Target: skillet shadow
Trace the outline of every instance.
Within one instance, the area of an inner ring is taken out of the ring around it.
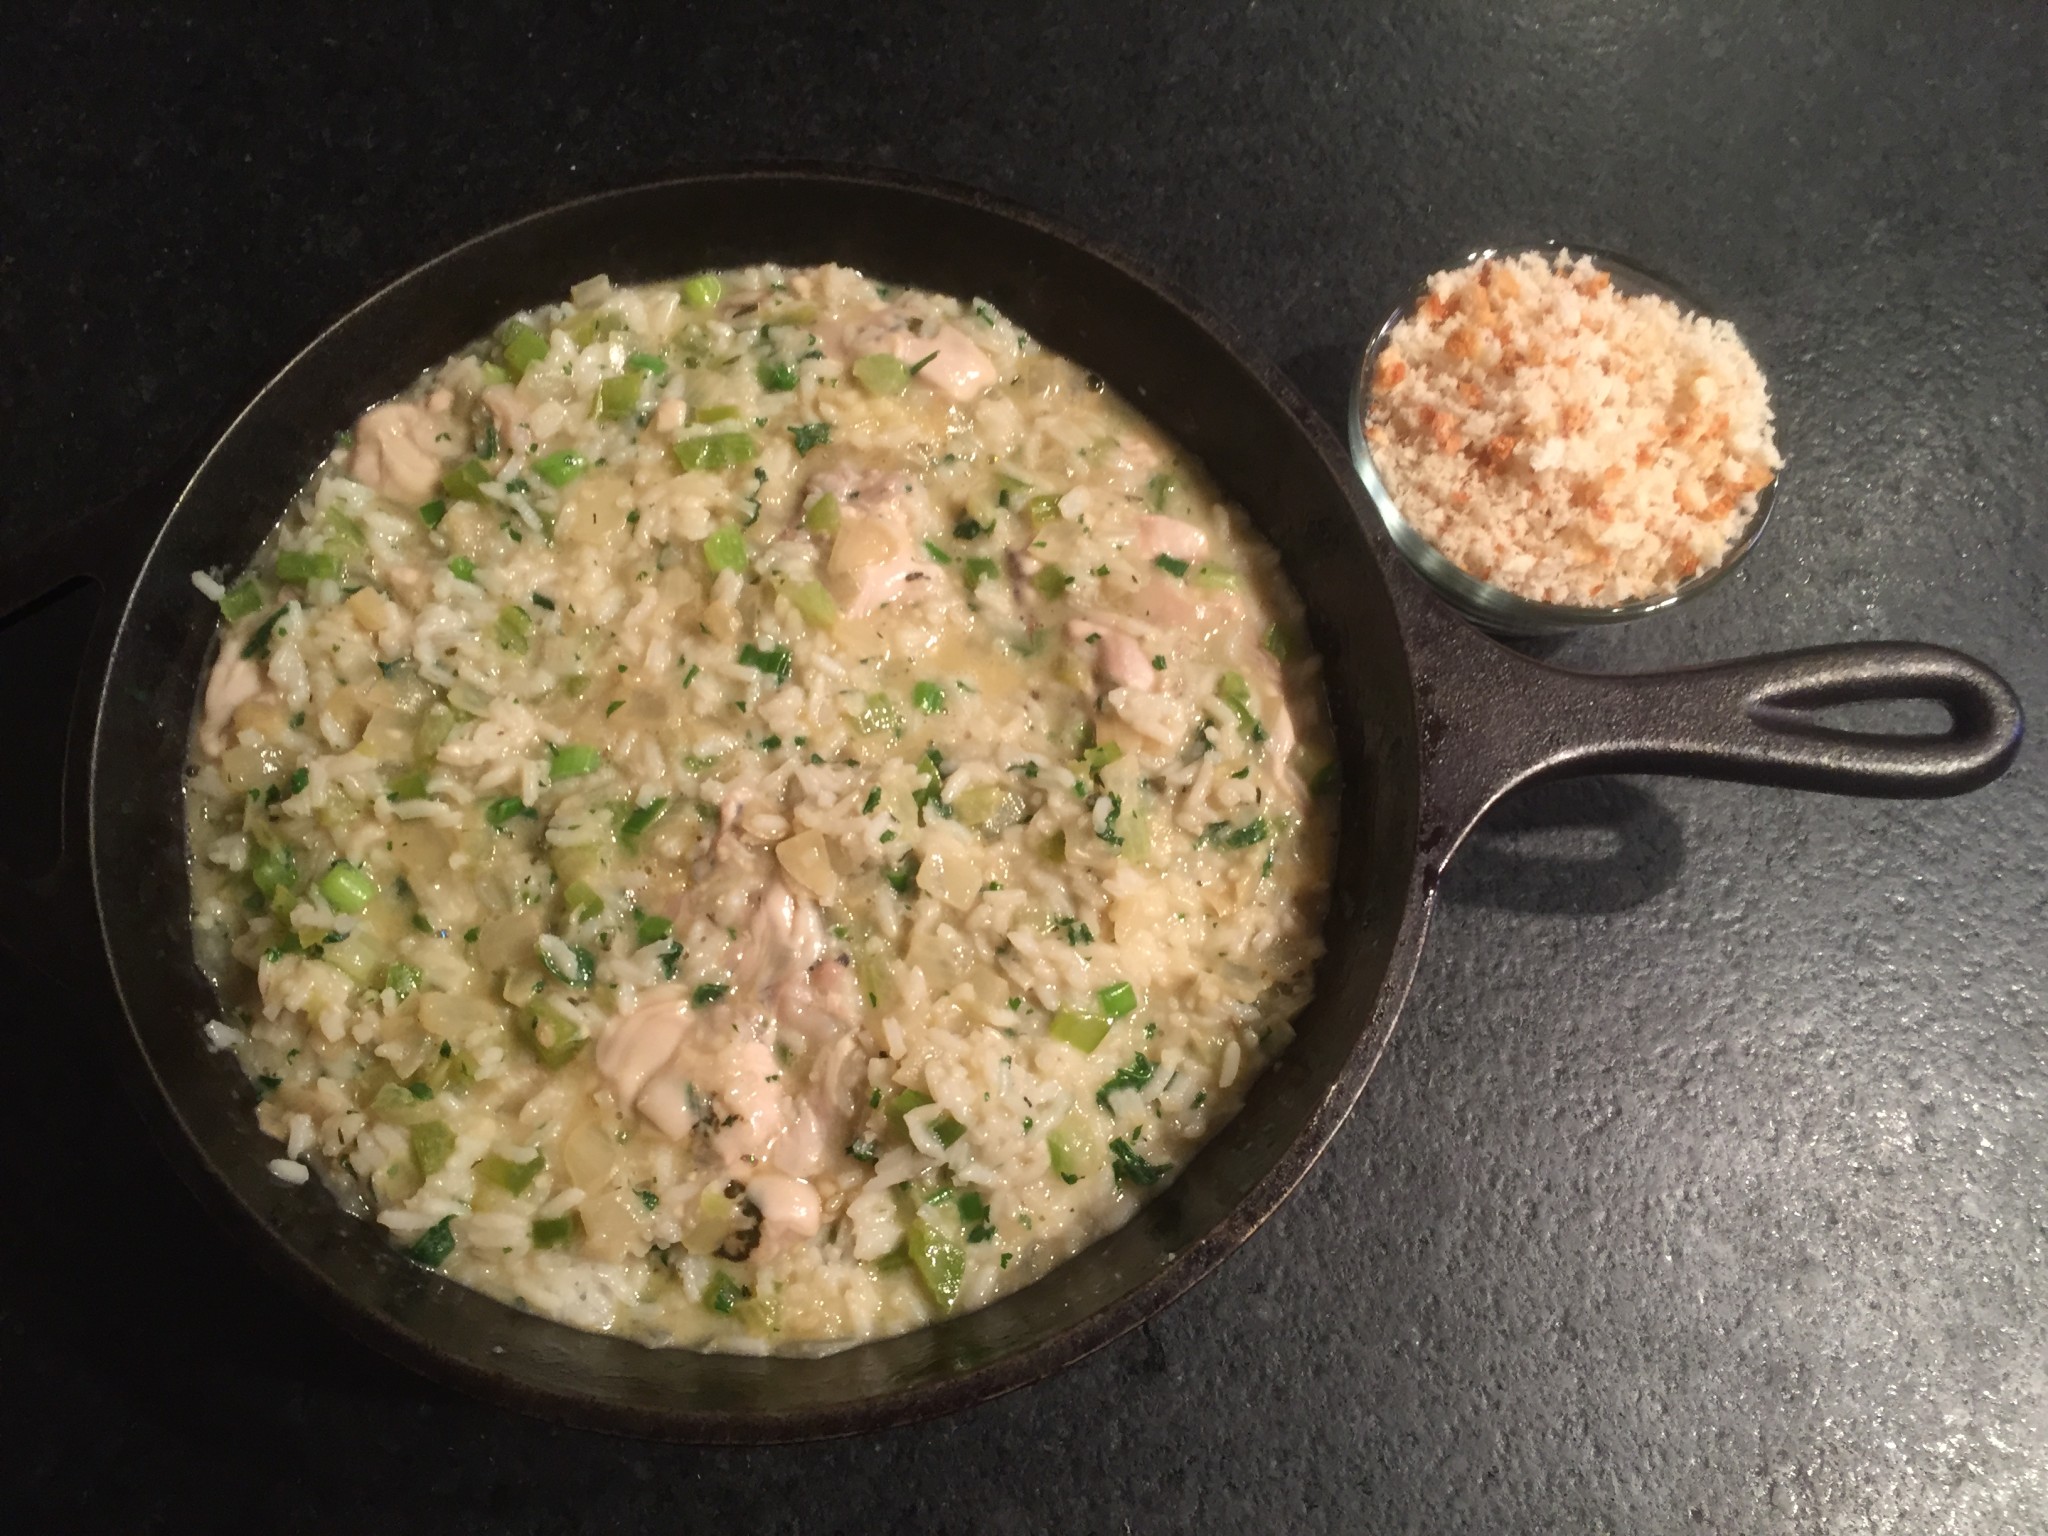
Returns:
[[[1611,777],[1591,777],[1536,784],[1515,792],[1485,817],[1453,859],[1439,892],[1446,903],[1521,912],[1589,915],[1623,911],[1651,900],[1674,884],[1684,863],[1683,839],[1677,818],[1654,796],[1634,783]]]

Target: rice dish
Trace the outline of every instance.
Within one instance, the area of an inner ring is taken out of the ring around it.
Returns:
[[[1078,365],[1046,351],[989,305],[881,284],[847,268],[757,266],[624,289],[597,277],[450,359],[344,433],[246,572],[194,574],[224,619],[191,737],[187,799],[198,954],[223,998],[206,1036],[246,1068],[279,1177],[376,1220],[414,1260],[536,1314],[658,1345],[757,1352],[821,1350],[918,1327],[1042,1277],[1171,1182],[1289,1039],[1318,955],[1337,797],[1318,666],[1275,558],[1187,456]]]

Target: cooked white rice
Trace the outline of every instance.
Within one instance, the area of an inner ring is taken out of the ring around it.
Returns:
[[[250,1072],[287,1181],[311,1166],[425,1264],[550,1317],[655,1343],[735,1350],[814,1349],[905,1330],[1025,1284],[1130,1216],[1236,1108],[1306,998],[1326,883],[1333,799],[1318,671],[1273,558],[1185,456],[1075,365],[1045,352],[989,306],[876,284],[853,270],[760,267],[623,290],[593,279],[368,412],[325,462],[247,575],[198,579],[227,617],[193,739],[189,807],[200,950],[234,1011],[205,1027]]]

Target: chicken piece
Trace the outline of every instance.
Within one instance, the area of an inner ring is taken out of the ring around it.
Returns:
[[[956,401],[964,403],[979,396],[998,379],[997,371],[985,351],[953,325],[943,325],[933,337],[921,337],[907,330],[888,333],[889,349],[903,362],[913,366],[923,363],[916,376]]]
[[[416,507],[435,496],[446,464],[458,454],[456,427],[448,411],[453,398],[444,390],[438,390],[424,403],[393,401],[373,408],[358,419],[348,473],[354,480],[400,504]]]
[[[816,1189],[803,1179],[772,1173],[758,1173],[745,1180],[746,1197],[761,1214],[761,1242],[756,1256],[768,1257],[788,1246],[815,1236],[821,1225],[822,1203]]]
[[[1124,687],[1140,692],[1150,692],[1156,685],[1158,674],[1145,648],[1126,631],[1096,617],[1070,620],[1066,629],[1071,640],[1092,650],[1094,669],[1105,688]]]
[[[227,732],[237,708],[263,691],[265,680],[262,670],[251,660],[242,657],[237,647],[224,647],[209,676],[205,692],[202,718],[198,734],[200,746],[211,757],[219,757],[228,745]]]
[[[841,466],[813,477],[805,500],[814,492],[832,494],[840,505],[841,520],[826,567],[834,595],[846,617],[858,618],[907,593],[937,591],[936,567],[925,558],[919,540],[920,531],[936,522],[928,496],[916,478],[904,471],[882,472]]]
[[[528,420],[532,406],[513,385],[501,383],[487,387],[481,398],[491,415],[503,448],[513,454],[525,453],[532,445],[536,436]]]
[[[1177,632],[1176,649],[1186,650],[1213,637],[1236,612],[1237,599],[1226,590],[1198,590],[1163,574],[1146,582],[1137,592],[1136,604],[1139,614],[1149,622]]]
[[[1138,552],[1149,561],[1161,555],[1191,563],[1202,558],[1208,546],[1207,536],[1192,524],[1177,518],[1149,514],[1139,517],[1136,543]]]

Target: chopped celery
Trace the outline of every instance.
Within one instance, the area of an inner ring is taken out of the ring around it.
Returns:
[[[1237,571],[1228,567],[1205,563],[1196,568],[1192,578],[1196,586],[1217,590],[1236,590],[1240,582]]]
[[[531,1226],[531,1240],[535,1249],[549,1249],[566,1246],[573,1239],[576,1216],[572,1212],[556,1217],[535,1219]]]
[[[474,584],[476,580],[475,566],[473,560],[466,556],[456,556],[449,561],[448,566],[451,573],[461,580]]]
[[[743,643],[737,655],[738,664],[752,667],[775,678],[778,684],[786,682],[790,674],[792,663],[791,654],[787,648],[781,647],[762,649],[750,643]]]
[[[630,419],[638,411],[642,380],[637,373],[630,372],[604,380],[600,385],[598,395],[598,413],[603,419],[614,420]]]
[[[943,688],[935,682],[925,680],[915,683],[912,690],[912,702],[922,713],[931,714],[942,713],[948,708]]]
[[[1028,815],[1028,806],[1021,796],[998,785],[983,784],[959,793],[952,807],[955,817],[964,824],[986,834],[995,834],[1022,823]]]
[[[835,532],[840,524],[840,508],[836,496],[828,492],[821,495],[806,508],[804,514],[804,525],[807,531],[819,534],[829,534]]]
[[[1099,1165],[1099,1148],[1085,1126],[1074,1115],[1069,1115],[1047,1135],[1047,1148],[1052,1169],[1066,1184],[1072,1184]]]
[[[560,1068],[573,1058],[587,1041],[576,1022],[542,999],[534,1003],[525,1016],[524,1025],[529,1042],[542,1064],[552,1069]]]
[[[1092,775],[1099,776],[1102,770],[1120,759],[1124,755],[1121,748],[1115,741],[1084,749],[1082,756],[1086,766]]]
[[[1110,1109],[1110,1096],[1116,1092],[1141,1088],[1152,1079],[1155,1064],[1142,1054],[1134,1054],[1132,1061],[1112,1075],[1098,1090],[1095,1101],[1103,1108]]]
[[[429,779],[428,771],[422,767],[415,767],[398,776],[391,781],[386,797],[393,802],[417,801],[430,798]]]
[[[1279,661],[1283,663],[1289,660],[1297,648],[1291,631],[1279,621],[1275,621],[1266,631],[1262,641],[1263,647]]]
[[[1048,526],[1061,518],[1060,498],[1049,493],[1031,497],[1026,506],[1027,516],[1034,527]]]
[[[1217,696],[1229,706],[1243,733],[1251,743],[1258,744],[1266,739],[1266,731],[1249,708],[1250,694],[1248,684],[1242,675],[1236,672],[1225,672],[1218,681]]]
[[[1175,478],[1170,472],[1162,471],[1153,475],[1147,483],[1147,501],[1155,512],[1163,509],[1166,501],[1176,487],[1177,483]]]
[[[297,875],[295,858],[291,848],[283,844],[259,848],[249,866],[249,874],[256,887],[267,897],[282,889],[288,890],[296,885]]]
[[[1049,1033],[1084,1052],[1092,1052],[1106,1036],[1110,1027],[1107,1017],[1093,1010],[1084,1010],[1069,1006],[1063,1006],[1054,1013],[1048,1026]]]
[[[686,279],[680,286],[681,296],[686,304],[695,309],[709,309],[718,303],[724,292],[721,279],[713,273],[702,273]]]
[[[785,595],[806,621],[818,628],[829,628],[838,621],[839,613],[837,604],[827,589],[818,581],[806,581],[791,586]]]
[[[517,797],[508,795],[497,797],[487,802],[484,812],[486,823],[495,828],[502,828],[518,817],[537,818],[537,812]]]
[[[673,444],[671,451],[681,468],[688,470],[721,470],[750,462],[758,455],[758,444],[751,434],[744,432],[721,432],[685,438]]]
[[[1115,1138],[1109,1144],[1116,1180],[1120,1184],[1151,1186],[1170,1171],[1171,1165],[1150,1163],[1134,1150],[1124,1138]]]
[[[444,703],[438,703],[426,709],[414,738],[414,751],[423,759],[432,759],[449,738],[457,722],[453,710]]]
[[[597,747],[576,743],[568,743],[552,749],[550,756],[550,780],[557,781],[586,775],[598,769],[602,761],[602,755]]]
[[[1032,584],[1039,593],[1048,598],[1058,598],[1076,580],[1056,564],[1045,564],[1032,576]]]
[[[585,881],[577,880],[567,886],[563,894],[565,909],[573,919],[579,922],[587,922],[601,914],[605,905],[603,898]]]
[[[969,557],[964,564],[963,575],[969,594],[975,592],[984,581],[996,578],[1000,572],[995,560],[985,557]]]
[[[530,468],[551,486],[559,488],[568,484],[584,473],[588,466],[584,455],[574,449],[564,449],[533,460]]]
[[[455,1135],[445,1122],[435,1119],[416,1124],[409,1129],[410,1150],[421,1174],[430,1176],[444,1167],[455,1147]]]
[[[633,810],[621,823],[618,833],[618,842],[630,853],[637,852],[640,838],[666,814],[670,798],[663,796]]]
[[[529,649],[533,624],[531,616],[519,605],[508,605],[499,612],[494,627],[495,638],[502,648],[515,654],[525,654]]]
[[[874,693],[867,696],[859,719],[860,730],[870,734],[885,730],[900,732],[903,728],[901,717],[886,696],[880,693]]]
[[[317,580],[333,580],[339,576],[339,567],[333,556],[325,552],[303,552],[286,550],[279,552],[276,558],[276,573],[280,582],[301,584]]]
[[[480,459],[472,458],[446,471],[442,477],[441,486],[449,500],[480,500],[481,487],[493,478],[492,469]]]
[[[728,404],[703,406],[694,413],[694,420],[701,424],[710,424],[737,419],[741,414],[737,406]]]
[[[888,1117],[899,1122],[911,1111],[933,1103],[931,1096],[917,1089],[906,1088],[893,1095],[885,1102],[884,1111]]]
[[[673,932],[673,920],[662,916],[636,912],[636,941],[643,946],[669,938]]]
[[[253,577],[246,577],[219,598],[219,608],[225,622],[233,623],[260,610],[265,602],[264,591]]]
[[[524,1193],[545,1166],[545,1159],[537,1154],[528,1162],[516,1163],[493,1152],[479,1160],[475,1171],[481,1177],[516,1195]]]
[[[1111,1018],[1123,1017],[1135,1011],[1137,1005],[1135,991],[1129,981],[1118,981],[1097,991],[1098,1004],[1102,1013]]]
[[[748,553],[743,536],[737,527],[726,525],[713,530],[705,539],[702,547],[707,566],[714,572],[743,570],[747,563]]]
[[[409,1257],[430,1268],[439,1268],[454,1251],[456,1241],[452,1232],[452,1216],[447,1216],[428,1229],[406,1250]]]
[[[371,987],[374,983],[381,991],[381,984],[389,959],[388,952],[367,925],[360,925],[344,939],[323,945],[322,958],[342,971],[360,986]]]
[[[869,391],[878,395],[899,395],[908,387],[911,376],[910,370],[901,360],[891,354],[875,353],[858,358],[851,367],[855,377]]]
[[[378,886],[368,874],[354,865],[338,861],[320,878],[318,890],[337,911],[355,913],[362,911],[378,893]]]
[[[660,356],[642,352],[630,354],[626,361],[627,370],[645,374],[657,379],[665,377],[668,371],[668,363]]]
[[[549,349],[548,340],[535,327],[514,319],[501,328],[498,338],[506,367],[513,377],[521,377],[534,365],[545,357]]]
[[[939,1232],[920,1217],[911,1223],[906,1234],[907,1249],[912,1263],[930,1295],[942,1311],[950,1312],[958,1305],[964,1273],[966,1256],[964,1248]]]
[[[780,359],[768,359],[759,364],[756,371],[757,380],[763,390],[773,393],[788,392],[796,389],[799,377],[797,365],[792,361]]]
[[[396,962],[387,967],[384,979],[384,989],[394,992],[401,1001],[418,989],[423,980],[423,974],[418,968],[406,963]]]

